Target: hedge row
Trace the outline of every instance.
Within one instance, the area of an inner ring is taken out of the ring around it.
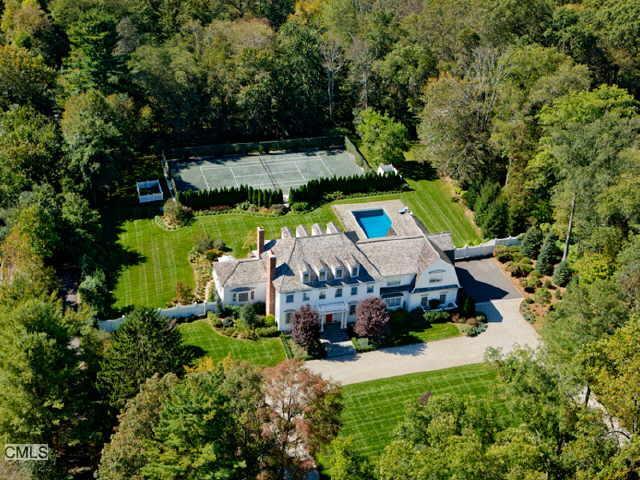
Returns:
[[[370,193],[399,190],[406,184],[400,175],[392,173],[381,175],[375,172],[368,172],[363,175],[357,175],[345,177],[338,177],[314,179],[304,185],[291,189],[289,193],[289,203],[305,202],[311,204],[317,204],[322,202],[327,194],[335,192],[341,192],[345,194]]]
[[[179,196],[179,200],[182,204],[195,210],[202,210],[218,206],[225,205],[234,206],[245,201],[262,207],[269,207],[275,204],[283,203],[283,198],[282,191],[278,190],[266,190],[258,189],[244,185],[237,187],[203,190],[192,190],[180,192]]]

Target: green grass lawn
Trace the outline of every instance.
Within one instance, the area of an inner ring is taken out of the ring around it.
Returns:
[[[404,416],[407,403],[417,399],[427,391],[435,395],[447,393],[459,396],[468,396],[470,400],[488,397],[491,393],[491,388],[496,376],[494,368],[486,364],[477,364],[460,367],[401,376],[349,385],[343,387],[344,403],[345,407],[342,416],[343,426],[339,435],[353,437],[354,445],[358,452],[373,457],[378,456],[389,442],[395,429]]]
[[[273,366],[285,359],[284,349],[280,338],[266,338],[255,340],[242,340],[230,338],[217,333],[206,320],[198,320],[190,323],[183,324],[178,327],[186,345],[194,346],[204,351],[204,353],[215,361],[221,360],[229,355],[236,360],[243,360],[259,366]]]
[[[245,256],[253,246],[253,240],[256,226],[264,226],[267,238],[279,237],[281,227],[287,226],[293,229],[300,224],[309,226],[314,223],[325,224],[330,221],[340,224],[329,204],[308,213],[291,213],[277,217],[260,216],[247,213],[234,213],[196,217],[192,224],[174,231],[164,231],[150,218],[123,221],[117,224],[119,246],[126,252],[138,256],[137,260],[120,268],[114,291],[115,307],[139,306],[160,307],[167,305],[175,295],[176,282],[180,281],[191,287],[194,283],[192,269],[187,259],[188,253],[199,236],[206,233],[212,237],[224,240],[231,248],[235,256]],[[405,202],[428,229],[433,232],[452,231],[455,245],[460,246],[479,242],[480,237],[474,224],[465,214],[464,209],[459,203],[452,201],[450,186],[443,181],[437,180],[407,180],[414,190],[397,194],[391,194],[344,200],[339,203],[349,203],[400,198]]]
[[[453,323],[437,323],[431,325],[429,328],[415,331],[409,331],[408,335],[417,339],[416,342],[426,342],[439,340],[459,336],[460,332],[459,328]]]
[[[192,287],[194,282],[192,269],[188,261],[188,253],[202,233],[215,238],[224,240],[236,256],[245,256],[254,245],[247,241],[248,235],[254,235],[257,226],[264,226],[267,238],[279,237],[281,226],[294,227],[300,224],[310,225],[317,222],[321,224],[337,220],[328,205],[306,214],[291,213],[277,217],[270,217],[239,213],[203,216],[197,216],[191,225],[172,231],[163,230],[151,219],[126,220],[120,227],[119,242],[122,248],[136,253],[141,257],[138,263],[124,267],[121,271],[114,292],[117,309],[131,305],[138,306],[163,307],[175,296],[175,288],[178,280]]]
[[[482,240],[481,236],[477,228],[469,217],[465,215],[465,209],[460,203],[453,201],[453,194],[451,185],[439,179],[433,180],[422,180],[414,181],[409,179],[408,182],[413,191],[403,193],[400,197],[430,232],[436,232],[451,231],[455,245],[459,247],[478,243]]]

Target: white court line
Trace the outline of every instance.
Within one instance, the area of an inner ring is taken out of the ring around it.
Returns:
[[[241,185],[238,182],[238,181],[232,167],[228,167],[231,172],[233,176],[234,181],[236,185],[236,187],[239,187]]]
[[[327,172],[330,177],[334,175],[336,174],[330,170],[327,166],[324,160],[324,157],[322,156],[318,156],[318,158],[320,158],[321,163]]]
[[[219,166],[218,165],[214,166],[200,166],[199,169],[210,170],[228,169],[233,168],[233,167],[229,165],[223,165]],[[248,164],[234,165],[236,168],[241,167],[251,167],[260,166],[259,162],[254,164]]]
[[[272,175],[276,176],[282,174],[286,174],[295,173],[299,172],[296,170],[287,170],[289,171],[277,172],[272,172]],[[269,176],[268,175],[265,171],[265,173],[256,174],[244,175],[238,175],[235,177],[239,178],[242,178],[256,176],[261,175],[265,175]]]
[[[206,178],[203,171],[202,166],[198,168],[200,168],[200,172],[203,179],[205,183],[207,190],[210,190],[210,187]]]
[[[306,178],[300,169],[298,162],[295,162],[295,165],[298,172],[303,180],[304,181],[306,182],[307,180]]]

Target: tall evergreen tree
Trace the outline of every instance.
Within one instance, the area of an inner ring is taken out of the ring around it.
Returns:
[[[560,259],[560,250],[557,245],[557,238],[553,233],[549,233],[546,237],[540,251],[535,268],[543,275],[552,275],[553,273],[554,266]]]
[[[129,398],[133,397],[138,392],[140,385],[154,374],[181,373],[184,366],[192,360],[191,352],[182,345],[182,339],[180,334],[166,317],[161,316],[155,309],[139,308],[130,313],[122,325],[115,332],[100,364],[99,385],[113,408],[121,409]]]

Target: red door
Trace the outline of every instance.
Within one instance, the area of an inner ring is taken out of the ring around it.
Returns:
[[[326,314],[325,319],[326,323],[332,323],[333,321],[333,314]]]

